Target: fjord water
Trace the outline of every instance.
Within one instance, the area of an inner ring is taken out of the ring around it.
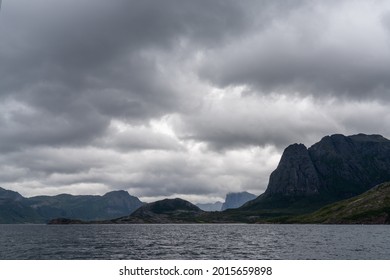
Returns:
[[[381,225],[238,225],[193,224],[195,225],[42,225],[0,225],[0,259],[136,259],[285,259],[289,260],[310,259],[390,259],[390,226]]]

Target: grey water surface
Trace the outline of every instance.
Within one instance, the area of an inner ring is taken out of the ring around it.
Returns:
[[[182,259],[262,259],[266,260],[277,259],[291,260],[310,259],[390,259],[390,226],[381,225],[257,225],[235,224],[231,225],[210,224],[192,225],[0,225],[0,260],[29,259],[100,259],[104,260],[113,259]]]

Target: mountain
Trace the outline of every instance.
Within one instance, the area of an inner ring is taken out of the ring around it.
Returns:
[[[112,220],[113,223],[193,223],[198,222],[198,218],[205,212],[198,207],[185,200],[178,198],[173,199],[166,199],[150,203],[144,205],[128,216]]]
[[[22,196],[18,193],[13,191],[7,190],[0,187],[0,224],[19,223],[23,223],[27,222],[32,223],[43,222],[42,218],[38,214],[35,210],[25,204],[27,199]]]
[[[302,223],[315,223],[338,224],[390,224],[390,181],[379,185],[360,195],[349,199],[340,201],[330,205],[326,206],[315,212],[310,214],[290,219],[289,222]]]
[[[0,223],[43,223],[55,218],[63,218],[87,220],[95,220],[110,219],[130,214],[144,204],[137,198],[128,194],[126,191],[115,191],[107,193],[103,196],[93,195],[81,195],[75,196],[67,194],[63,194],[55,196],[39,196],[28,198],[22,196],[16,192],[11,191],[0,188]]]
[[[6,189],[0,187],[0,203],[8,201],[21,201],[25,198],[18,193],[10,190],[6,190]]]
[[[199,203],[195,205],[201,209],[201,210],[206,211],[221,211],[221,210],[223,203],[224,202],[217,201],[219,202],[211,203]]]
[[[33,208],[46,220],[48,220],[59,217],[86,220],[94,220],[109,219],[130,214],[144,204],[137,198],[128,194],[126,191],[113,191],[102,196],[94,195],[79,195],[75,196],[67,194],[63,194],[55,196],[41,196],[33,197],[28,199],[28,205]]]
[[[222,206],[221,209],[223,211],[227,209],[231,209],[238,208],[245,204],[247,202],[256,198],[256,195],[246,192],[238,192],[236,193],[228,193],[226,196],[225,201]]]
[[[204,211],[209,211],[207,212],[216,211],[223,211],[227,209],[231,209],[238,208],[247,202],[256,198],[256,195],[246,192],[237,192],[233,193],[228,193],[225,198],[225,201],[223,202],[208,203],[202,204],[196,204],[196,207],[197,206]]]
[[[240,211],[259,211],[268,216],[276,216],[286,214],[296,214],[314,211],[327,204],[358,195],[383,182],[390,181],[390,140],[378,135],[369,135],[361,134],[349,136],[335,134],[324,138],[319,142],[307,149],[303,144],[293,144],[286,148],[276,169],[270,176],[269,183],[265,193],[241,207]]]

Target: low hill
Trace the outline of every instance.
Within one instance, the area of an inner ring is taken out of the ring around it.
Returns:
[[[146,204],[135,211],[135,212],[128,216],[116,219],[110,220],[114,223],[193,223],[198,222],[198,218],[205,212],[198,207],[183,199],[176,198],[174,199],[166,199]]]

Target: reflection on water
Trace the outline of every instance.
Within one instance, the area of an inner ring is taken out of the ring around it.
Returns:
[[[388,240],[390,233],[390,226],[382,225],[235,225],[212,225],[52,225],[0,225],[0,259],[390,259],[390,244]]]

